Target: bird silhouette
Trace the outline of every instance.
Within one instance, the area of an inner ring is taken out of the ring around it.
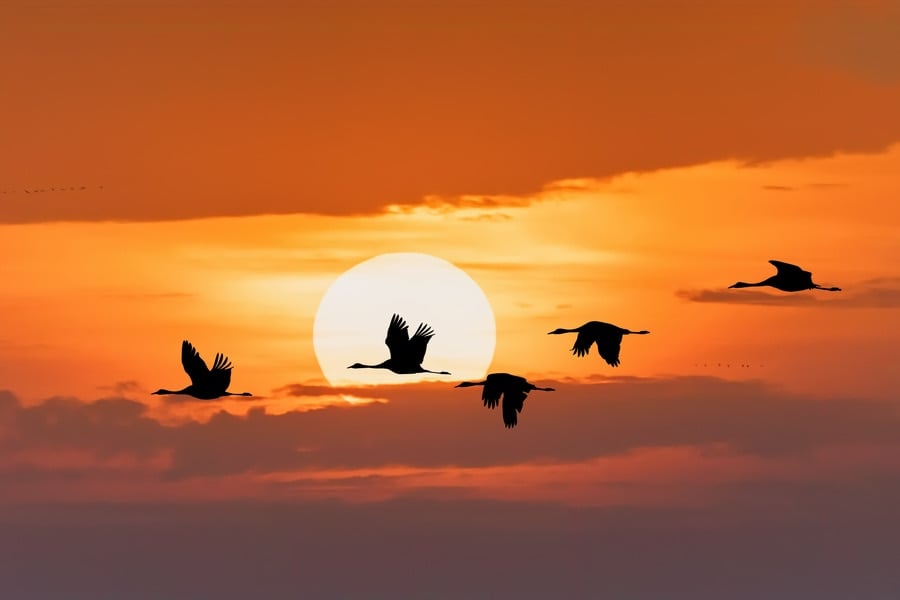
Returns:
[[[181,359],[184,370],[189,376],[192,384],[178,391],[172,391],[165,389],[159,389],[151,394],[164,395],[175,394],[186,395],[205,400],[210,400],[225,396],[252,396],[250,392],[234,393],[226,391],[230,384],[232,366],[228,358],[217,352],[212,370],[210,370],[198,351],[185,339],[182,344]]]
[[[552,387],[539,387],[529,382],[525,378],[507,373],[492,373],[487,375],[485,380],[478,382],[463,382],[454,387],[461,387],[484,386],[482,397],[484,406],[490,409],[496,408],[502,397],[502,417],[506,428],[514,428],[517,424],[517,413],[521,412],[528,393],[533,390],[548,391],[556,391]]]
[[[842,291],[837,287],[823,287],[813,282],[811,273],[796,265],[776,260],[767,261],[778,269],[776,274],[762,281],[755,283],[738,282],[728,287],[731,288],[759,287],[768,286],[787,292],[792,292],[816,289],[827,291]]]
[[[364,368],[381,369],[386,369],[398,374],[431,373],[435,374],[450,375],[447,371],[432,371],[422,368],[421,364],[424,358],[428,343],[435,334],[432,328],[425,323],[421,323],[412,338],[409,338],[408,325],[399,315],[393,314],[387,332],[385,343],[388,347],[390,352],[390,358],[377,365],[368,365],[360,363],[355,363],[347,368],[358,369]]]
[[[637,331],[632,331],[604,322],[590,321],[575,329],[558,328],[547,335],[578,332],[578,335],[571,350],[574,354],[580,357],[588,354],[592,344],[596,343],[599,355],[611,366],[616,368],[620,363],[619,357],[621,341],[624,335],[631,334],[647,334],[651,332],[645,330]]]

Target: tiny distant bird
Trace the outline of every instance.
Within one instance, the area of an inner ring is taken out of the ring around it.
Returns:
[[[409,337],[408,324],[398,315],[394,313],[389,325],[385,342],[389,349],[390,358],[377,365],[368,365],[360,363],[355,363],[347,368],[358,369],[364,368],[381,369],[386,369],[398,374],[431,373],[435,374],[450,375],[447,371],[432,371],[422,368],[421,364],[424,359],[428,343],[435,334],[432,328],[425,323],[421,323],[412,338]]]
[[[184,369],[191,379],[192,384],[178,391],[172,391],[165,389],[160,389],[152,393],[156,395],[166,395],[175,394],[186,395],[205,400],[210,400],[225,396],[252,396],[250,392],[234,393],[226,391],[230,384],[232,365],[227,357],[217,352],[212,370],[210,370],[198,351],[185,339],[182,344],[181,360]]]
[[[767,261],[778,269],[776,274],[762,281],[755,283],[738,282],[728,287],[731,288],[759,287],[768,286],[787,292],[792,292],[816,289],[827,291],[842,291],[837,287],[823,287],[813,282],[811,273],[795,265],[776,260]]]
[[[633,334],[643,335],[651,333],[645,330],[637,331],[632,331],[604,322],[590,321],[575,329],[569,329],[559,328],[548,333],[548,335],[578,332],[578,335],[571,350],[575,355],[582,357],[588,354],[592,344],[596,343],[599,355],[611,366],[616,368],[620,363],[619,357],[621,341],[624,335]]]
[[[529,382],[525,378],[505,373],[492,373],[487,375],[486,380],[478,382],[463,382],[454,387],[461,387],[484,386],[482,396],[484,406],[490,409],[494,409],[500,401],[502,394],[502,417],[506,428],[514,428],[517,424],[517,413],[521,412],[528,393],[533,390],[546,391],[556,391],[552,387],[539,387]]]

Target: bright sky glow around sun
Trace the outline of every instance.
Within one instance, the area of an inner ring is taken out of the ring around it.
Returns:
[[[495,346],[495,323],[491,305],[477,283],[463,271],[445,260],[419,253],[391,253],[377,256],[352,267],[335,280],[324,296],[316,314],[314,329],[315,352],[324,375],[332,385],[403,383],[432,380],[454,380],[483,377],[491,363]],[[451,376],[426,374],[398,375],[383,369],[347,369],[351,363],[377,364],[388,358],[389,353],[384,341],[389,322],[394,312],[406,320],[412,337],[421,321],[431,326],[436,333],[429,343],[422,367],[429,370],[450,372]]]

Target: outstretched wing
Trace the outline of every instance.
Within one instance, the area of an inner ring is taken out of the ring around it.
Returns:
[[[497,380],[492,380],[489,374],[483,388],[482,398],[484,406],[490,409],[494,409],[499,403],[503,391],[502,387]]]
[[[432,328],[422,322],[413,337],[409,341],[409,358],[412,365],[420,366],[424,358],[428,343],[435,334]]]
[[[582,330],[578,334],[574,344],[571,350],[577,356],[582,357],[588,354],[592,345],[595,340],[593,335],[586,330]]]
[[[610,366],[615,367],[620,364],[619,358],[622,336],[621,334],[614,334],[603,339],[597,339],[597,348],[600,355]]]
[[[504,424],[506,428],[514,428],[517,424],[517,414],[522,411],[528,392],[520,387],[513,389],[509,389],[503,394],[502,409],[502,413]]]
[[[407,346],[409,342],[408,325],[399,315],[394,314],[389,325],[385,342],[389,349],[392,360],[400,360],[406,351]]]
[[[811,277],[811,273],[802,269],[801,267],[788,263],[776,260],[769,260],[768,262],[776,268],[779,274],[790,275],[796,276],[797,275],[805,275]]]
[[[227,357],[221,354],[217,354],[214,363],[213,369],[210,371],[208,380],[211,389],[217,390],[224,393],[230,385],[232,365]]]
[[[189,376],[193,385],[200,385],[206,382],[210,372],[208,366],[196,350],[189,341],[184,340],[182,344],[181,360],[184,370]]]
[[[219,353],[216,354],[212,370],[211,371],[198,352],[186,339],[182,345],[182,363],[184,369],[191,379],[193,385],[201,387],[224,392],[230,385],[232,365],[227,357]]]

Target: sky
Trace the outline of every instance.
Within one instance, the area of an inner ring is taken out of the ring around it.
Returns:
[[[900,267],[900,5],[895,1],[400,1],[10,1],[0,11],[0,162],[0,591],[19,600],[54,598],[532,598],[884,600],[900,593],[896,566],[900,494]],[[418,279],[435,333],[424,366],[441,371],[443,357],[483,356],[465,375],[511,371],[556,392],[532,392],[512,431],[456,376],[327,378],[318,351],[327,346],[335,363],[380,362],[388,313],[347,345],[313,343],[317,316],[345,312],[359,318],[385,286],[366,278],[356,298],[322,308],[334,283],[365,260],[393,253],[419,253],[449,262],[476,285]],[[232,390],[254,396],[211,401],[150,394],[189,383],[179,362],[181,340],[189,339],[210,364],[218,351],[233,361]],[[652,333],[624,338],[620,367],[570,353],[573,336],[546,335],[593,319]],[[770,258],[800,264],[836,293],[727,288],[773,275]],[[470,351],[465,323],[494,323],[494,354]],[[468,302],[479,289],[490,308]]]

